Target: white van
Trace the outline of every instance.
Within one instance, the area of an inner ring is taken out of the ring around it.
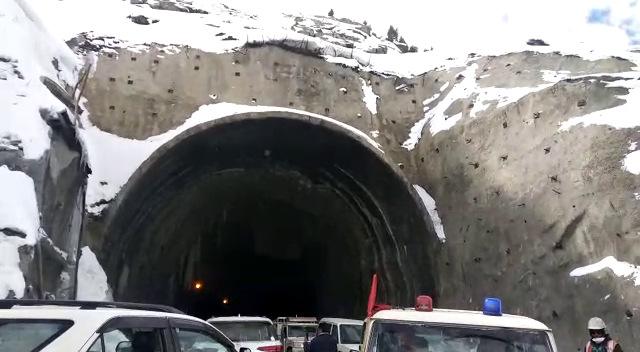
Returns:
[[[388,305],[375,304],[368,312],[361,350],[363,352],[372,352],[397,348],[401,350],[424,351],[475,351],[480,352],[517,351],[558,352],[552,330],[542,322],[523,316],[504,314],[500,299],[490,297],[485,299],[482,311],[443,309],[434,309],[430,296],[418,296],[414,307],[394,308]]]
[[[277,339],[276,330],[271,320],[265,317],[232,316],[230,317],[214,317],[207,320],[208,322],[220,331],[232,341],[235,345],[238,351],[241,347],[248,348],[253,352],[283,352],[283,344]]]
[[[336,318],[324,318],[319,321],[319,326],[325,325],[329,325],[330,330],[330,334],[336,338],[338,342],[338,352],[343,352],[358,351],[361,341],[364,321],[359,320]]]

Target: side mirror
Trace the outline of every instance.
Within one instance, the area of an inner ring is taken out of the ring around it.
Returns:
[[[118,343],[115,350],[117,352],[130,352],[134,351],[132,349],[131,342],[129,341],[122,341]]]
[[[238,352],[251,352],[251,349],[246,347],[241,347]]]

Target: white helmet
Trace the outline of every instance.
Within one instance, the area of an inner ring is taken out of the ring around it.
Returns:
[[[597,317],[593,317],[589,319],[588,324],[588,329],[591,330],[604,330],[606,327],[605,323],[601,318]]]

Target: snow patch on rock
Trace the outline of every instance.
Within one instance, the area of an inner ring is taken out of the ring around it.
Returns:
[[[614,107],[597,111],[581,116],[569,118],[568,120],[560,124],[559,131],[566,131],[573,127],[581,124],[585,127],[591,125],[608,125],[617,129],[630,128],[640,126],[640,119],[637,114],[640,109],[640,80],[639,82],[640,74],[639,70],[634,72],[629,72],[613,74],[598,74],[598,76],[611,76],[620,78],[620,80],[606,83],[606,87],[616,87],[627,88],[630,92],[626,95],[620,95],[616,98],[626,101],[624,104]],[[590,77],[594,75],[588,75],[586,76],[576,76],[575,78]]]
[[[636,265],[618,260],[612,256],[607,256],[599,262],[577,268],[571,271],[569,275],[573,277],[578,277],[594,273],[602,270],[608,268],[617,276],[629,279],[633,281],[635,286],[640,286],[640,268]]]
[[[4,164],[0,169],[0,217],[0,299],[5,298],[11,290],[17,298],[22,298],[25,290],[25,282],[23,274],[20,268],[20,260],[19,247],[35,245],[39,237],[40,221],[34,183],[31,177],[20,171],[12,171]]]
[[[460,76],[460,81],[454,84],[453,88],[449,92],[433,109],[425,108],[425,116],[415,124],[410,130],[408,139],[401,146],[407,149],[413,150],[422,136],[424,127],[429,123],[432,135],[450,128],[454,126],[462,117],[462,112],[453,116],[446,116],[445,112],[452,103],[458,99],[468,97],[476,84],[475,80],[476,76],[475,72],[478,68],[478,63],[473,63],[467,67]]]
[[[429,214],[434,227],[436,233],[440,241],[444,243],[446,240],[446,236],[444,230],[443,225],[438,213],[436,204],[435,199],[424,190],[425,189],[418,185],[413,185],[425,206]]]
[[[640,175],[640,151],[635,151],[626,155],[622,162],[622,169],[636,175]]]
[[[77,300],[102,301],[113,301],[112,291],[108,284],[107,277],[95,254],[86,246],[81,249],[81,254],[78,266],[78,277]]]
[[[377,115],[377,101],[380,97],[374,93],[371,85],[371,81],[368,82],[361,78],[363,95],[364,95],[363,100],[366,106],[373,115]]]

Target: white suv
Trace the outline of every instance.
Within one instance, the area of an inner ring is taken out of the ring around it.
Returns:
[[[212,326],[201,319],[189,316],[174,308],[158,305],[117,302],[58,301],[42,300],[0,300],[0,351],[13,352],[193,352],[197,351],[216,352],[236,352],[233,342]],[[252,352],[248,349],[241,348],[238,352]]]

